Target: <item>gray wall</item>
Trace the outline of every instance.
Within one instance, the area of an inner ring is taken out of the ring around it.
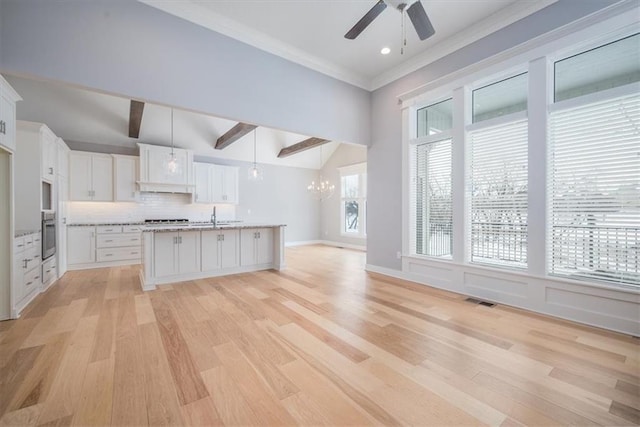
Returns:
[[[372,93],[372,142],[368,150],[368,181],[369,187],[368,208],[367,264],[401,270],[401,261],[395,254],[402,249],[402,125],[401,110],[398,104],[398,95],[428,83],[555,29],[617,2],[613,0],[560,0],[550,6],[406,76]]]
[[[255,48],[133,0],[1,0],[0,29],[0,72],[63,82],[119,95],[193,110],[217,116],[343,142],[368,145],[370,138],[370,93],[366,91]]]
[[[327,179],[336,186],[335,194],[331,198],[324,200],[320,203],[320,239],[332,242],[341,243],[351,245],[362,246],[366,246],[366,239],[349,237],[342,236],[341,231],[342,222],[341,215],[341,210],[340,173],[338,169],[340,167],[366,162],[367,158],[366,148],[353,145],[341,144],[327,161],[322,170],[323,178]]]

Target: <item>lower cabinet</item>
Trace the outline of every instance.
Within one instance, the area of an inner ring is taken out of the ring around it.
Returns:
[[[241,247],[240,258],[242,266],[247,266],[269,264],[273,262],[274,251],[273,244],[273,228],[260,228],[256,229],[241,229]]]
[[[202,231],[201,244],[202,271],[211,271],[221,269],[239,267],[239,230],[218,230]]]
[[[46,260],[42,264],[42,270],[41,272],[43,288],[45,289],[52,283],[56,280],[58,276],[57,271],[57,262],[55,256],[52,256]]]
[[[84,264],[95,263],[96,260],[95,245],[96,226],[73,226],[71,227],[67,227],[67,263],[69,267],[80,264]]]
[[[14,303],[14,307],[17,312],[21,311],[40,290],[43,282],[41,272],[41,253],[40,232],[20,237],[14,240],[14,264],[13,279],[15,296]]]
[[[200,231],[181,231],[179,232],[156,232],[154,239],[154,264],[155,268],[154,275],[158,277],[170,276],[179,274],[200,272]]]

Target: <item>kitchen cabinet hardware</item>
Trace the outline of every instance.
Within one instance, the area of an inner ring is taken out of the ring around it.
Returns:
[[[16,246],[20,247],[24,247],[24,244],[19,244]]]
[[[34,282],[29,281],[31,282],[28,282],[24,285],[28,287],[29,286]]]
[[[111,257],[114,255],[111,253],[107,253],[105,254],[104,255],[104,256]]]
[[[113,240],[105,240],[105,242],[113,242]]]
[[[49,170],[49,174],[53,175],[54,171],[53,173],[53,167],[49,167],[48,170]]]
[[[6,134],[6,125],[5,121],[0,121],[0,133],[7,135]]]
[[[24,263],[23,267],[25,270],[28,266],[28,261],[29,261],[28,259],[24,259],[23,262]]]

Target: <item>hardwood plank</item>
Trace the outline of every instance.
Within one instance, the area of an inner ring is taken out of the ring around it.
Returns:
[[[4,413],[11,400],[17,393],[18,389],[22,383],[23,379],[33,367],[38,357],[44,346],[38,347],[31,347],[17,351],[4,367],[0,368],[0,414]],[[24,407],[29,405],[18,404],[18,407]]]
[[[101,306],[99,317],[97,330],[93,345],[91,357],[91,362],[95,362],[113,357],[115,348],[116,332],[116,324],[118,317],[118,309],[119,301],[115,298],[104,302]]]
[[[183,415],[184,413],[185,424],[195,426],[214,426],[218,425],[222,426],[223,424],[210,396],[190,403],[181,408]]]
[[[116,343],[114,377],[114,386],[112,404],[111,425],[126,425],[139,426],[148,424],[147,406],[145,388],[144,365],[137,335],[119,338]]]
[[[141,295],[136,295],[134,299],[135,303],[136,315],[137,323],[139,326],[147,323],[151,323],[156,321],[155,314],[154,314],[150,299],[148,294]]]
[[[38,404],[29,406],[13,411],[5,413],[0,420],[0,426],[18,426],[22,427],[31,426],[36,426],[42,409],[43,404]]]
[[[148,419],[149,425],[178,425],[184,422],[177,395],[176,388],[170,373],[170,369],[166,354],[162,349],[162,340],[156,323],[146,323],[139,328],[142,367],[144,374],[145,391]]]
[[[112,412],[112,401],[114,374],[114,367],[115,361],[113,358],[93,362],[88,365],[77,411],[73,415],[72,425],[86,426],[91,425],[98,426],[110,424]]]
[[[208,396],[208,393],[195,366],[186,342],[177,324],[173,314],[167,302],[162,295],[156,294],[151,300],[160,333],[180,402],[183,405],[196,401]]]
[[[640,425],[640,410],[616,401],[613,401],[609,410],[610,413],[631,422],[634,425]]]

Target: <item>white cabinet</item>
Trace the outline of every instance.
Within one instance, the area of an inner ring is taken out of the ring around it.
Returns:
[[[195,187],[193,200],[197,203],[211,203],[212,201],[211,180],[212,164],[198,163],[194,162],[194,181]]]
[[[241,249],[240,258],[242,266],[249,266],[267,264],[272,263],[274,258],[273,255],[274,249],[273,228],[260,228],[256,229],[241,229]]]
[[[54,255],[43,262],[41,272],[43,289],[45,289],[53,283],[58,277],[57,260]]]
[[[76,264],[84,264],[93,263],[96,261],[95,250],[95,232],[96,230],[94,226],[76,226],[72,227],[67,227],[67,263],[70,267]]]
[[[156,232],[154,238],[154,260],[155,270],[154,275],[157,277],[169,276],[179,274],[200,272],[200,231],[181,231],[179,232]]]
[[[113,174],[114,178],[114,201],[131,202],[135,202],[138,198],[137,186],[138,176],[138,157],[134,156],[112,155],[114,160],[114,170]]]
[[[12,152],[15,152],[16,148],[16,102],[22,99],[4,79],[0,75],[0,144]]]
[[[213,165],[212,172],[212,203],[221,203],[238,204],[238,168],[233,166]]]
[[[234,229],[232,230],[212,230],[202,231],[201,243],[202,265],[202,271],[211,271],[221,269],[239,267],[239,230]]]
[[[238,169],[237,167],[194,162],[194,181],[195,185],[194,196],[194,202],[199,203],[213,203],[238,204]]]
[[[55,134],[46,127],[41,132],[41,177],[42,179],[53,183],[57,174],[57,138]]]
[[[17,312],[21,311],[40,290],[42,281],[41,270],[41,258],[40,254],[41,250],[40,233],[35,233],[16,238],[14,242],[14,261],[13,278],[15,298],[15,308]]]
[[[141,250],[142,239],[140,226],[119,226],[100,226],[96,227],[96,262],[100,262],[131,261],[140,262],[142,249]]]
[[[70,150],[66,144],[61,138],[57,138],[57,172],[58,176],[69,177],[69,154]]]
[[[69,158],[70,166],[70,200],[77,201],[113,201],[113,159],[111,155],[72,151]]]
[[[157,146],[145,144],[138,144],[140,151],[140,176],[139,183],[140,191],[147,191],[192,193],[194,188],[193,179],[193,151],[176,148]],[[172,172],[169,166],[169,162],[172,152],[175,159],[175,167]]]

